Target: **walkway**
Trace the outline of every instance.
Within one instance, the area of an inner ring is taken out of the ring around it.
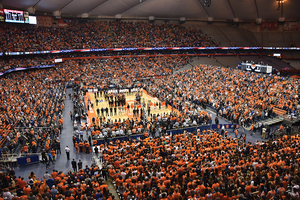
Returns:
[[[60,136],[61,148],[62,154],[58,154],[56,159],[55,164],[51,164],[48,170],[50,174],[54,169],[61,171],[66,172],[71,169],[71,161],[73,158],[77,160],[81,159],[83,163],[83,166],[90,164],[93,156],[92,154],[76,153],[73,147],[72,137],[73,135],[73,124],[71,120],[69,114],[71,110],[73,113],[73,103],[69,98],[67,94],[72,93],[72,89],[66,89],[66,95],[65,108],[63,114],[63,118],[64,120],[62,132]],[[26,181],[31,171],[33,171],[36,175],[36,177],[43,177],[46,170],[46,165],[40,162],[41,163],[17,167],[15,168],[16,176],[22,176]],[[69,146],[71,150],[70,155],[70,160],[67,160],[66,154],[64,150],[66,146]]]

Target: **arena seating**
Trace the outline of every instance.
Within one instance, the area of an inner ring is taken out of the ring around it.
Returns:
[[[112,58],[92,58],[72,59],[75,54],[69,54],[65,60],[52,68],[23,71],[4,75],[0,80],[0,113],[1,153],[36,152],[60,149],[59,135],[63,124],[63,114],[66,88],[67,83],[85,91],[94,87],[109,88],[112,78],[118,79],[120,88],[136,84],[161,101],[181,112],[175,115],[151,116],[150,120],[153,126],[143,126],[144,139],[137,141],[113,141],[106,146],[100,145],[103,152],[103,167],[100,171],[100,166],[92,166],[66,175],[53,172],[54,188],[48,186],[50,176],[46,175],[44,180],[38,180],[31,174],[32,182],[30,190],[21,178],[16,178],[12,171],[0,175],[1,183],[0,188],[14,187],[17,196],[25,198],[31,192],[40,199],[49,199],[52,189],[59,190],[55,198],[72,199],[71,194],[78,199],[91,199],[96,198],[113,199],[103,181],[106,177],[106,169],[115,182],[116,190],[124,200],[139,199],[161,199],[165,200],[186,199],[256,199],[299,199],[299,135],[286,136],[264,143],[247,144],[235,139],[223,137],[212,130],[168,136],[156,137],[154,127],[158,126],[164,130],[183,127],[191,124],[198,125],[211,123],[210,114],[201,108],[211,108],[219,115],[235,124],[239,123],[246,126],[252,126],[259,121],[288,113],[299,113],[298,81],[278,76],[260,76],[256,74],[233,69],[236,62],[243,59],[267,63],[278,69],[289,66],[274,58],[251,56],[243,56],[229,60],[227,57],[206,57],[166,56],[148,57],[149,53],[139,57],[117,57],[123,53],[102,53],[101,55],[116,56]],[[141,22],[120,22],[116,21],[79,23],[75,22],[65,29],[22,26],[1,26],[0,51],[30,51],[93,48],[148,47],[181,46],[219,46],[213,38],[213,34],[203,35],[201,31],[194,28],[186,28],[180,25],[160,25]],[[0,59],[0,73],[12,69],[53,63],[54,56],[6,57]],[[229,45],[255,45],[256,42],[249,33],[225,27],[222,33]],[[138,129],[138,121],[130,125],[128,121],[124,121],[124,128],[128,128],[128,135],[134,129]],[[119,131],[120,125],[104,124],[110,129]],[[220,31],[219,27],[212,27],[210,31]],[[96,54],[87,54],[92,57],[100,56]],[[101,133],[94,130],[95,137]],[[112,132],[112,136],[117,136],[116,132]],[[17,37],[6,37],[13,34]],[[219,65],[232,67],[225,68]],[[235,43],[230,42],[235,38]]]
[[[32,197],[36,199],[82,199],[86,198],[91,199],[91,197],[94,199],[112,199],[113,196],[109,190],[107,184],[103,181],[106,181],[108,177],[107,168],[103,167],[101,169],[98,165],[82,166],[82,161],[80,167],[73,168],[73,172],[70,170],[65,173],[61,171],[54,170],[51,173],[46,171],[43,177],[37,177],[33,171],[28,175],[30,180],[25,179],[21,176],[15,177],[13,168],[6,173],[0,173],[0,184],[1,182],[2,199],[28,199]],[[7,176],[10,179],[6,180]]]
[[[81,49],[88,48],[101,48],[154,47],[185,46],[215,46],[218,44],[210,39],[210,38],[203,36],[201,30],[186,28],[180,25],[165,24],[163,25],[150,24],[145,22],[124,22],[110,21],[108,22],[92,21],[84,23],[79,23],[75,21],[67,27],[63,28],[49,28],[41,27],[5,25],[0,27],[0,32],[2,32],[1,46],[0,51],[4,52],[37,51],[48,50]],[[10,37],[10,35],[14,35],[17,37]]]
[[[298,70],[300,69],[300,60],[297,60],[292,59],[288,60],[284,60],[284,61],[295,69]]]
[[[219,26],[210,25],[206,26],[200,26],[200,29],[204,31],[202,32],[209,37],[213,38],[214,39],[219,42],[220,42],[219,46],[259,46],[259,43],[255,37],[253,33],[247,30],[235,27]]]
[[[298,194],[299,180],[296,176],[289,176],[295,169],[298,174],[299,157],[297,145],[299,145],[299,136],[287,136],[265,143],[245,144],[235,139],[229,138],[224,138],[215,132],[210,130],[201,132],[183,134],[151,139],[147,138],[141,141],[127,142],[115,142],[110,144],[103,156],[105,161],[109,164],[109,174],[115,181],[115,185],[120,196],[127,200],[134,198],[167,199],[255,199],[287,198],[296,199]],[[297,163],[295,167],[289,168],[289,165]]]
[[[79,60],[71,60],[60,64],[54,69],[33,71],[10,74],[1,79],[0,82],[2,89],[1,124],[1,129],[5,142],[3,145],[10,148],[4,148],[4,152],[8,153],[12,153],[27,147],[29,152],[37,152],[43,148],[47,142],[48,149],[56,145],[52,139],[59,135],[59,130],[44,129],[59,123],[64,105],[65,93],[65,89],[64,84],[76,75],[77,71],[80,71],[82,79],[86,81],[86,87],[96,82],[103,83],[106,87],[112,77],[120,77],[120,86],[124,86],[128,84],[133,84],[133,80],[145,77],[164,76],[172,74],[174,70],[180,69],[184,65],[189,62],[190,57],[178,57],[174,58],[168,57],[153,57],[143,58],[136,58],[106,59],[101,62],[97,59]],[[10,134],[6,137],[4,130],[10,130]],[[86,66],[95,66],[95,68],[86,68]],[[74,71],[73,66],[77,66],[77,70]],[[67,75],[61,76],[62,71]],[[51,138],[47,141],[42,138]],[[35,94],[36,90],[40,93]]]
[[[258,41],[260,42],[261,46],[274,46],[285,47],[296,46],[300,46],[300,41],[298,36],[296,35],[300,34],[296,31],[286,31],[278,32],[270,31],[268,32],[254,32],[254,34]]]

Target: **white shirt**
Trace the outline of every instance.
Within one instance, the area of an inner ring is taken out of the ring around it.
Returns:
[[[71,152],[70,151],[69,147],[65,147],[65,151],[67,152]]]
[[[121,176],[124,181],[126,174],[126,172],[121,172]]]

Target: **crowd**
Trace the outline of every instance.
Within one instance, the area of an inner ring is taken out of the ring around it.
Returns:
[[[54,58],[53,57],[48,55],[49,56],[40,56],[22,57],[15,57],[17,58],[11,57],[7,57],[1,58],[0,56],[0,72],[5,72],[11,69],[16,68],[27,68],[36,66],[47,65],[53,64]],[[53,59],[51,59],[52,57]]]
[[[84,104],[82,98],[86,90],[94,88],[106,91],[112,84],[117,88],[139,87],[145,89],[150,94],[179,111],[157,115],[149,113],[150,124],[134,119],[112,121],[101,118],[99,125],[91,128],[92,136],[135,133],[144,133],[145,139],[138,141],[117,141],[101,146],[105,166],[101,169],[95,166],[77,170],[76,165],[72,163],[74,172],[45,174],[43,181],[35,179],[34,173],[30,174],[28,183],[22,177],[16,178],[13,169],[5,174],[0,174],[2,189],[11,186],[16,190],[14,195],[7,190],[2,193],[2,198],[16,196],[32,199],[99,199],[114,199],[103,182],[108,173],[115,181],[118,191],[125,200],[138,199],[166,199],[170,200],[193,199],[299,199],[299,136],[285,136],[264,143],[244,144],[235,139],[224,137],[211,130],[177,135],[157,137],[157,130],[162,133],[169,129],[211,123],[211,117],[203,108],[211,107],[221,116],[235,123],[250,125],[266,118],[275,116],[273,109],[281,109],[290,113],[299,112],[299,82],[274,75],[270,76],[226,68],[203,65],[174,74],[179,69],[191,61],[189,57],[139,57],[131,58],[114,58],[68,60],[58,64],[53,68],[19,72],[5,75],[0,79],[0,135],[5,143],[0,153],[13,153],[18,146],[22,152],[37,152],[41,149],[47,160],[47,154],[60,153],[60,133],[63,123],[62,114],[64,107],[66,84],[78,84],[73,87],[74,94],[70,96],[74,103],[74,117],[84,116]],[[180,25],[161,25],[138,22],[95,22],[81,23],[74,21],[65,28],[53,28],[6,25],[0,27],[0,51],[27,51],[84,48],[188,46],[217,46],[210,38],[203,36],[199,30],[184,27]],[[48,56],[8,59],[0,59],[1,72],[12,68],[34,66],[53,62]]]
[[[286,136],[264,142],[244,143],[236,139],[224,137],[211,130],[193,132],[169,136],[149,138],[136,141],[131,140],[110,142],[107,146],[101,145],[100,147],[103,154],[103,166],[101,170],[96,164],[89,167],[82,168],[82,162],[73,160],[72,165],[73,171],[66,173],[54,170],[51,174],[46,171],[43,178],[37,178],[33,171],[28,178],[16,177],[13,168],[4,173],[0,174],[1,191],[1,198],[6,199],[109,199],[115,198],[109,191],[105,182],[109,176],[113,179],[117,191],[124,200],[139,199],[172,199],[176,200],[189,199],[215,200],[220,199],[238,199],[249,200],[254,199],[295,200],[299,199],[300,184],[299,169],[300,154],[299,149],[300,135]]]
[[[123,121],[120,119],[110,120],[110,117],[99,117],[100,120],[94,124],[91,124],[92,139],[96,140],[99,139],[105,139],[117,136],[125,136],[133,134],[141,134],[147,137],[149,136],[154,137],[158,135],[165,135],[168,130],[173,129],[184,128],[192,126],[197,126],[211,123],[211,116],[205,111],[199,108],[198,110],[196,109],[191,113],[185,115],[179,114],[175,112],[156,114],[149,114],[150,120],[148,123],[144,123],[142,115],[139,119],[138,117],[130,119],[123,119]],[[79,132],[77,135],[81,134]]]
[[[249,126],[258,121],[266,118],[276,116],[273,112],[273,108],[278,108],[288,112],[294,112],[299,109],[299,82],[292,79],[286,79],[275,75],[271,76],[262,74],[252,73],[226,68],[201,65],[189,70],[169,76],[163,79],[155,79],[152,83],[144,85],[149,93],[173,106],[182,112],[188,112],[191,108],[188,103],[193,103],[203,107],[210,106],[216,110],[217,114],[226,118],[234,123],[241,123]]]
[[[13,169],[9,169],[6,173],[0,173],[1,186],[0,199],[15,200],[21,199],[24,200],[49,200],[53,199],[60,200],[64,199],[67,200],[73,200],[77,199],[84,200],[93,200],[95,199],[100,200],[102,199],[111,200],[115,199],[108,189],[106,182],[107,178],[107,168],[103,167],[101,169],[96,165],[87,166],[83,167],[81,161],[77,162],[73,159],[72,164],[73,172],[70,170],[66,173],[54,169],[52,173],[46,171],[43,177],[36,177],[35,173],[32,171],[28,177],[16,177]]]
[[[80,58],[85,57],[86,59],[93,58],[99,60],[103,60],[120,57],[150,57],[154,58],[154,57],[167,55],[171,54],[170,51],[150,51],[152,52],[146,51],[142,52],[138,51],[134,52],[129,51],[113,52],[108,51],[106,52],[93,52],[67,53],[57,54],[35,55],[11,56],[0,56],[0,73],[6,72],[12,69],[17,68],[28,68],[37,66],[50,65],[55,64],[55,59],[59,59],[62,58],[67,60],[69,59]],[[182,54],[195,54],[195,52],[190,50],[189,52],[185,51],[179,50],[175,53]],[[176,69],[181,66],[174,66],[173,70],[177,70]],[[173,54],[173,58],[175,57]]]
[[[0,126],[1,136],[6,138],[6,147],[2,153],[13,153],[17,147],[25,147],[25,151],[33,152],[46,148],[40,145],[46,144],[44,138],[50,138],[50,142],[46,145],[52,147],[51,141],[60,135],[56,127],[62,127],[63,120],[61,115],[64,108],[65,90],[66,83],[75,79],[79,82],[82,81],[86,89],[96,85],[100,88],[108,87],[111,83],[116,84],[120,87],[124,87],[129,85],[134,86],[134,80],[146,77],[163,76],[172,74],[173,70],[179,69],[189,62],[189,57],[178,57],[174,58],[168,57],[139,57],[135,58],[105,59],[100,60],[96,59],[72,60],[66,61],[57,65],[57,67],[46,70],[38,70],[14,73],[8,74],[0,79],[1,96],[0,103],[1,116]],[[73,97],[74,107],[74,114],[83,115],[84,113],[82,98],[78,87],[78,91],[74,93]],[[37,127],[46,127],[51,129],[37,129]],[[59,126],[53,127],[58,124]]]
[[[212,38],[204,36],[201,31],[193,28],[188,28],[181,25],[167,24],[160,25],[156,24],[150,24],[147,22],[142,22],[92,21],[81,23],[75,20],[64,28],[30,26],[28,25],[4,25],[0,27],[1,36],[0,39],[0,52],[7,52],[39,51],[48,50],[82,49],[87,48],[117,48],[140,47],[158,47],[181,46],[217,46],[218,44],[210,39]]]
[[[234,70],[207,66],[199,66],[190,70],[167,76],[162,79],[145,80],[140,86],[146,88],[148,92],[178,109],[180,114],[167,113],[160,116],[154,115],[150,116],[153,127],[141,127],[154,137],[137,142],[130,141],[110,143],[106,148],[101,150],[110,175],[116,182],[118,191],[126,199],[183,199],[187,198],[214,199],[230,199],[234,198],[255,199],[257,195],[263,199],[297,199],[299,195],[298,165],[299,161],[299,136],[285,136],[276,140],[272,140],[266,144],[243,144],[231,138],[223,138],[213,131],[209,131],[205,133],[187,134],[159,138],[155,137],[156,128],[170,127],[171,123],[183,126],[185,122],[210,118],[199,106],[204,107],[210,105],[222,112],[227,111],[243,117],[249,117],[248,113],[255,113],[254,117],[258,118],[266,107],[274,106],[283,109],[295,109],[298,104],[298,88],[297,84],[288,79],[283,79],[276,76],[272,77]],[[36,142],[47,151],[57,150],[56,146],[59,141],[59,129],[51,129],[47,132],[25,129],[30,133],[25,133],[12,128],[16,123],[20,127],[50,126],[54,119],[62,121],[60,115],[65,97],[65,83],[75,77],[80,77],[86,88],[101,79],[103,84],[96,85],[106,88],[105,79],[109,84],[109,78],[112,74],[123,75],[128,84],[132,83],[134,75],[130,76],[130,72],[141,73],[139,65],[132,65],[127,75],[120,71],[117,64],[113,65],[103,64],[101,71],[95,66],[96,60],[90,62],[86,60],[76,61],[72,60],[61,64],[58,68],[15,73],[6,76],[0,80],[1,86],[1,109],[2,129],[10,129],[14,130],[8,136],[10,142],[18,141],[23,134],[31,143]],[[66,178],[61,178],[61,188],[65,187],[58,193],[64,195],[66,199],[71,199],[70,194],[83,196],[99,195],[110,197],[108,192],[97,188],[104,182],[97,181],[83,188],[75,183],[81,182],[80,176],[70,172]],[[60,189],[59,180],[54,188],[47,186],[48,182],[37,182],[29,189],[36,188],[35,192],[27,195],[45,199],[47,195],[51,195],[51,190]],[[132,120],[122,123],[112,123],[118,127],[129,127],[138,131],[140,127],[140,122]],[[98,180],[92,175],[99,174],[99,170],[89,170],[95,173],[89,173],[88,178]],[[18,185],[18,181],[5,176],[8,182]],[[17,190],[17,196],[23,195],[22,191],[29,191],[26,186],[21,190]],[[103,123],[102,130],[111,127],[111,123]],[[139,61],[126,59],[122,64]],[[9,196],[9,190],[2,193]],[[203,117],[193,119],[194,115]],[[79,189],[85,192],[73,192]],[[121,77],[120,86],[124,85]],[[167,63],[168,59],[163,57]],[[150,61],[159,62],[154,59]]]
[[[1,112],[0,117],[0,125],[1,137],[5,137],[6,143],[3,149],[3,153],[13,153],[16,147],[20,146],[21,148],[25,147],[24,151],[35,152],[41,144],[43,149],[47,146],[51,147],[51,143],[52,139],[55,135],[59,135],[60,129],[56,128],[62,128],[63,121],[62,116],[62,112],[64,108],[65,90],[65,85],[55,80],[55,77],[59,75],[54,68],[49,70],[45,70],[15,73],[1,78],[0,81],[0,91],[1,95],[0,100],[1,103],[0,108]]]
[[[15,127],[26,127],[27,133],[30,137],[30,128],[39,127],[49,127],[58,121],[62,125],[62,119],[60,115],[64,107],[65,91],[65,84],[70,81],[83,82],[84,91],[90,88],[106,89],[112,84],[119,88],[135,86],[146,89],[150,95],[157,97],[161,101],[179,110],[180,114],[169,113],[159,116],[155,115],[151,116],[153,134],[158,129],[163,131],[169,128],[182,127],[187,125],[209,123],[210,116],[203,112],[202,108],[209,106],[215,109],[218,114],[235,123],[241,123],[249,126],[265,118],[275,116],[272,108],[277,108],[291,112],[296,112],[299,108],[298,84],[292,80],[276,76],[270,76],[230,69],[203,65],[197,66],[190,70],[173,74],[174,69],[179,69],[190,61],[190,57],[138,57],[134,58],[68,60],[47,71],[40,70],[16,73],[8,75],[0,80],[1,88],[1,134],[6,137],[12,144],[6,146],[13,150],[19,139],[13,140],[23,135],[24,131],[14,130]],[[132,120],[122,121],[105,122],[102,127],[97,127],[100,131],[107,128],[120,130],[123,123],[123,129],[138,130],[137,126],[141,126],[140,121]],[[74,112],[80,104],[84,108],[80,95],[77,95],[78,105],[74,107]],[[37,136],[43,135],[44,131],[35,131]],[[78,114],[83,115],[85,110],[81,108]],[[142,129],[151,129],[144,124]],[[10,130],[10,134],[5,136],[6,130]],[[55,129],[52,133],[57,133],[60,131]],[[28,143],[32,144],[30,138]],[[148,78],[143,80],[144,76]]]
[[[104,165],[107,165],[109,174],[115,181],[117,191],[125,200],[136,199],[172,199],[176,200],[187,199],[201,199],[205,200],[230,199],[292,199],[299,199],[299,162],[300,158],[299,149],[299,135],[293,136],[285,136],[275,140],[271,140],[265,143],[261,142],[257,142],[253,144],[240,142],[236,139],[223,137],[214,131],[207,130],[202,132],[188,133],[170,136],[150,138],[138,141],[118,141],[112,142],[106,147],[102,147],[104,151],[103,155],[104,161]]]
[[[84,89],[87,89],[95,87],[99,89],[104,89],[109,88],[110,84],[120,88],[126,88],[133,85],[137,80],[141,80],[144,78],[150,78],[171,75],[175,71],[181,68],[185,65],[189,63],[190,58],[185,56],[179,57],[169,57],[136,57],[134,58],[100,59],[69,60],[65,62],[58,65],[58,68],[62,68],[64,72],[64,78],[67,80],[77,78],[84,83]]]

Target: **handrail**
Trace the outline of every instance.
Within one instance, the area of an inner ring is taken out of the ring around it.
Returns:
[[[7,139],[7,135],[6,133],[0,142],[0,149],[6,141]],[[12,131],[10,130],[4,130],[7,131]]]
[[[44,129],[53,128],[50,126],[48,127],[16,127],[13,129],[33,129],[31,128],[36,129],[41,129],[39,128]]]
[[[290,114],[287,114],[283,115],[284,119],[292,122],[296,122],[300,119],[300,115],[299,114],[297,115],[293,115],[293,116]]]
[[[40,157],[41,153],[22,153],[21,152],[20,157],[26,156],[39,155]]]

